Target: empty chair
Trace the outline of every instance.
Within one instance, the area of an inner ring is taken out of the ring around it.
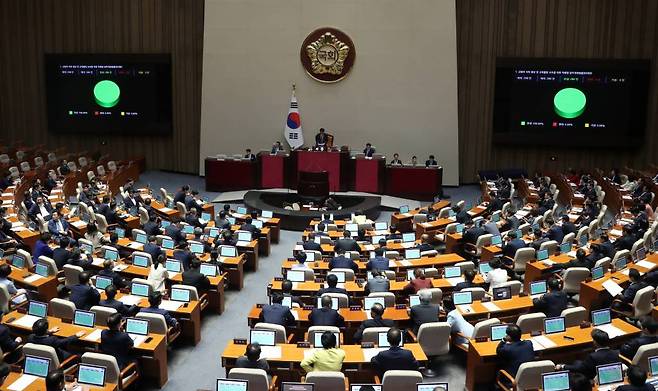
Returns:
[[[67,164],[68,167],[71,172],[73,172],[77,171],[77,167],[75,163],[76,162],[70,161]]]
[[[516,323],[520,328],[523,333],[529,333],[535,331],[543,331],[544,327],[544,320],[546,317],[545,313],[540,312],[538,313],[532,313],[520,315]]]
[[[653,308],[652,302],[655,295],[654,289],[651,285],[643,288],[636,292],[635,296],[631,305],[631,311],[625,311],[615,310],[613,306],[613,311],[617,312],[626,316],[636,319],[650,314]]]
[[[96,169],[97,174],[101,177],[103,177],[107,174],[106,173],[105,169],[103,165],[98,165]]]
[[[17,150],[16,152],[16,156],[17,160],[23,160],[25,157],[25,152],[21,150]]]
[[[98,213],[99,214],[95,214],[95,218],[98,230],[103,234],[107,233],[107,232],[109,225],[108,225],[106,217],[102,214]]]
[[[465,243],[464,247],[464,251],[472,256],[479,257],[481,254],[482,248],[491,245],[493,236],[492,234],[485,234],[480,236],[479,236],[477,240],[475,245],[469,243]]]
[[[536,253],[534,248],[529,247],[527,248],[521,248],[516,251],[513,261],[513,268],[514,272],[519,273],[525,273],[527,263],[530,262],[536,258]]]
[[[462,275],[465,271],[470,270],[475,270],[475,266],[474,262],[470,261],[462,261],[464,262],[459,262],[454,265],[460,267]]]
[[[472,287],[470,288],[465,288],[460,291],[462,292],[469,291],[471,292],[471,296],[474,301],[481,300],[485,297],[486,293],[485,289],[481,287]]]
[[[20,176],[20,172],[18,168],[14,166],[13,166],[9,168],[9,172],[10,172],[12,178],[14,179],[18,179]]]
[[[427,215],[425,214],[419,214],[421,213],[413,215],[413,224],[415,228],[416,224],[419,224],[427,222]]]
[[[594,268],[595,267],[603,267],[605,271],[606,271],[611,264],[611,260],[610,257],[605,257],[596,261]]]
[[[515,296],[519,295],[523,287],[523,284],[519,281],[515,280],[511,280],[506,282],[499,285],[499,287],[504,287],[509,286],[511,289],[511,295]]]
[[[567,308],[562,311],[560,316],[565,318],[565,327],[572,327],[580,325],[584,321],[588,318],[588,313],[587,309],[581,306],[576,307]]]
[[[25,263],[25,268],[32,270],[34,267],[33,259],[30,253],[22,249],[17,249],[16,252],[19,255],[24,259]]]
[[[438,255],[438,251],[436,250],[429,250],[421,252],[421,257],[434,257]]]
[[[63,299],[58,298],[54,298],[50,300],[48,307],[48,311],[51,316],[57,317],[62,319],[69,320],[69,321],[73,319],[76,308],[75,304],[71,301]]]
[[[305,378],[305,383],[309,383],[314,384],[314,391],[326,391],[345,390],[347,386],[347,380],[342,372],[320,371],[315,371],[307,374]]]
[[[490,337],[490,332],[491,326],[496,325],[502,322],[497,318],[493,318],[485,320],[479,322],[474,325],[473,334],[472,338],[483,337]]]
[[[79,156],[78,162],[81,168],[83,168],[87,166],[88,165],[88,161],[87,161],[86,157],[82,156],[80,158]]]
[[[589,231],[589,227],[587,226],[583,226],[585,227],[581,227],[576,234],[575,238],[574,239],[576,243],[580,243],[581,238],[583,235],[587,235]]]
[[[286,327],[276,324],[267,323],[263,322],[258,322],[254,327],[254,329],[265,330],[275,331],[275,343],[287,343],[287,336]]]
[[[422,289],[418,291],[418,295],[422,291],[429,291],[431,294],[431,304],[437,304],[441,305],[442,303],[443,294],[441,289],[439,288],[425,288],[427,289]]]
[[[81,357],[81,363],[99,366],[105,368],[105,382],[108,383],[117,384],[119,390],[123,390],[132,385],[135,381],[139,379],[139,373],[136,363],[129,363],[122,371],[119,367],[115,357],[110,355],[92,352],[86,352]]]
[[[145,207],[140,206],[138,210],[139,212],[140,223],[141,225],[145,225],[149,220],[149,216],[148,212]]]
[[[388,327],[368,327],[370,328],[365,328],[362,335],[362,342],[369,342],[373,343],[377,345],[379,340],[379,333],[382,332],[387,333],[390,328]]]
[[[580,283],[586,279],[590,276],[590,270],[586,268],[582,267],[570,267],[564,271],[563,280],[563,290],[568,294],[573,295],[579,293],[580,289]]]
[[[368,295],[368,297],[383,297],[385,302],[385,305],[387,308],[395,306],[395,302],[396,298],[395,294],[391,292],[373,292]]]
[[[388,259],[400,259],[400,253],[397,251],[391,250],[387,250],[389,251],[385,251],[385,257]]]
[[[55,261],[51,258],[44,255],[43,255],[39,257],[39,262],[43,263],[43,264],[47,265],[48,269],[48,275],[57,275],[58,271],[58,269]]]
[[[261,369],[243,368],[232,368],[228,374],[228,379],[233,379],[248,380],[248,387],[249,391],[265,391],[272,390],[275,383],[276,375],[273,380],[271,385],[266,371]]]
[[[383,391],[391,391],[412,390],[416,389],[416,384],[423,382],[423,377],[421,373],[417,371],[407,370],[389,370],[383,375],[382,386]]]
[[[90,311],[95,313],[95,324],[99,326],[107,326],[107,320],[110,316],[118,311],[114,308],[97,305],[90,308]]]
[[[26,161],[20,163],[20,167],[22,172],[27,172],[31,170],[30,164]]]
[[[4,164],[8,164],[10,162],[10,158],[9,158],[8,154],[0,154],[0,163]]]
[[[640,367],[645,371],[651,370],[648,367],[649,358],[658,355],[658,343],[653,343],[651,344],[641,345],[635,354],[634,357],[630,358],[620,355],[621,361],[627,365],[636,365]]]
[[[187,209],[185,205],[181,202],[177,202],[176,205],[176,207],[179,213],[179,217],[182,219],[184,219],[187,213]]]
[[[445,322],[431,322],[429,323],[425,323],[420,326],[417,335],[417,340],[426,356],[427,356],[429,360],[425,374],[427,376],[434,376],[437,374],[431,369],[432,359],[449,353],[450,349],[450,343],[451,327],[449,323]]]
[[[437,216],[437,218],[448,218],[450,215],[451,208],[449,207],[443,207],[439,212]]]
[[[87,170],[87,179],[90,181],[94,180],[95,176],[95,173],[93,171],[89,170],[88,172]]]
[[[540,244],[539,250],[548,250],[548,255],[552,255],[556,253],[559,246],[558,242],[553,240],[549,240]]]
[[[536,390],[542,388],[542,374],[555,371],[555,364],[549,360],[542,360],[540,361],[526,362],[520,365],[520,366],[515,377],[512,377],[510,374],[503,370],[499,371],[497,381],[497,385],[504,390],[517,390],[521,391],[526,390]],[[511,382],[512,387],[509,387],[509,382]]]
[[[50,152],[47,157],[49,162],[53,162],[57,160],[57,157],[55,153],[54,152]]]
[[[116,172],[117,170],[117,166],[115,162],[113,161],[108,161],[107,166],[111,173],[112,172]]]
[[[437,268],[433,267],[429,268],[425,268],[424,270],[424,274],[426,278],[438,278],[439,276],[439,272]]]
[[[630,252],[631,251],[623,249],[625,250],[620,250],[616,252],[613,258],[612,263],[613,265],[617,263],[617,261],[621,258],[626,258],[628,261],[630,258]]]
[[[83,272],[83,268],[75,265],[66,264],[63,266],[63,270],[65,278],[65,286],[71,286],[75,285],[79,283],[79,275]]]
[[[131,282],[131,290],[132,288],[132,284],[139,284],[147,286],[147,289],[146,296],[149,296],[154,290],[154,288],[151,282],[145,279],[137,278],[133,278]]]
[[[132,229],[131,234],[132,236],[132,240],[135,241],[137,237],[138,234],[142,234],[142,235],[146,236],[146,232],[140,229]]]

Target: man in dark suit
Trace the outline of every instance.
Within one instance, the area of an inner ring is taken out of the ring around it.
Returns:
[[[255,161],[256,160],[256,156],[252,153],[251,149],[247,148],[243,157],[245,159],[247,159],[251,161]]]
[[[521,341],[522,332],[518,325],[512,324],[507,327],[506,332],[506,336],[499,343],[496,350],[499,368],[505,371],[513,377],[515,376],[520,365],[525,362],[534,361],[534,351],[532,343],[529,340]]]
[[[485,213],[488,214],[501,210],[503,206],[505,201],[496,195],[496,193],[492,191],[492,192],[488,193],[490,198],[489,203]]]
[[[561,290],[560,281],[556,278],[550,278],[547,283],[548,287],[548,292],[542,295],[541,297],[533,299],[533,305],[536,311],[543,312],[545,313],[547,317],[556,317],[560,316],[562,311],[568,307],[568,297],[566,293]]]
[[[430,251],[434,250],[434,248],[430,243],[431,238],[429,234],[422,234],[421,237],[421,242],[419,246],[418,244],[418,248],[421,252]]]
[[[183,284],[196,287],[197,291],[201,294],[201,293],[206,292],[210,289],[210,282],[207,276],[206,276],[199,271],[201,264],[199,260],[195,258],[191,262],[189,270],[183,272],[182,276]]]
[[[617,251],[622,250],[631,250],[634,243],[637,239],[637,237],[634,233],[630,225],[625,225],[623,228],[623,235],[614,242],[614,246]]]
[[[160,230],[160,226],[155,215],[150,215],[148,221],[144,224],[143,229],[147,235],[159,235],[161,231]]]
[[[75,266],[78,266],[86,270],[93,264],[93,258],[92,254],[83,254],[80,248],[74,248],[72,252],[68,263]]]
[[[284,150],[282,145],[280,141],[276,141],[272,146],[270,153],[271,155],[275,155],[279,152],[283,152]]]
[[[109,225],[118,224],[121,220],[117,211],[116,210],[116,202],[112,201],[111,201],[109,205],[109,208],[104,215],[106,219],[107,224]]]
[[[185,270],[189,270],[192,260],[196,258],[194,254],[189,250],[189,246],[187,242],[180,242],[177,248],[173,254],[174,259],[180,261],[184,269]]]
[[[567,269],[573,267],[584,267],[590,269],[594,266],[593,265],[588,257],[587,257],[584,249],[581,248],[576,251],[576,258],[566,263],[560,263],[553,265],[556,268]]]
[[[614,244],[610,241],[608,235],[604,233],[600,237],[600,241],[599,246],[604,257],[608,257],[613,258],[616,252]]]
[[[261,313],[259,318],[261,322],[276,324],[286,327],[295,325],[295,319],[289,308],[282,305],[283,297],[280,293],[276,292],[272,294],[272,304],[262,306]]]
[[[435,160],[435,156],[433,155],[429,155],[429,158],[426,160],[425,165],[426,167],[437,166],[438,166],[438,162]]]
[[[338,252],[339,249],[344,251],[360,251],[360,247],[356,240],[352,239],[350,231],[346,230],[343,233],[343,238],[338,239],[334,247],[334,251]]]
[[[202,224],[199,218],[199,216],[196,208],[190,208],[185,218],[185,222],[190,225],[194,227],[205,228],[207,224]]]
[[[58,212],[54,211],[52,214],[52,219],[48,222],[47,227],[48,225],[48,230],[52,235],[56,237],[67,236],[72,236],[70,230],[69,223],[63,218],[62,218]]]
[[[647,374],[645,370],[638,366],[630,365],[626,373],[629,384],[622,385],[616,388],[616,391],[654,391],[655,389],[654,385],[650,383],[647,383]]]
[[[178,321],[173,317],[171,315],[168,310],[159,308],[162,301],[162,293],[158,291],[154,291],[149,294],[148,300],[149,302],[149,307],[143,308],[139,312],[146,313],[150,313],[163,315],[168,327],[173,328],[178,326]]]
[[[185,237],[182,231],[179,223],[173,223],[171,224],[165,228],[165,235],[169,236],[176,243],[184,242],[185,241]]]
[[[461,290],[463,289],[477,287],[478,285],[473,282],[476,275],[476,274],[475,270],[466,269],[463,274],[464,280],[464,282],[460,282],[456,284],[453,290],[456,292]]]
[[[320,243],[316,243],[315,240],[315,234],[312,232],[308,234],[308,238],[307,239],[303,244],[303,248],[304,250],[315,251],[320,251],[322,250],[321,245]]]
[[[596,367],[600,365],[610,364],[620,362],[619,355],[619,351],[609,348],[610,341],[609,336],[605,331],[597,329],[592,329],[591,336],[594,343],[594,351],[588,354],[584,360],[578,360],[571,364],[563,365],[557,365],[556,370],[567,370],[581,373],[591,380],[596,376]]]
[[[546,239],[556,241],[559,245],[565,236],[561,227],[555,224],[552,218],[549,217],[544,220],[545,224],[550,227],[544,235]]]
[[[410,312],[410,319],[414,324],[413,331],[417,334],[421,325],[426,323],[439,322],[438,315],[441,307],[437,304],[431,304],[432,294],[429,290],[423,290],[419,292],[420,304],[411,307]]]
[[[503,255],[513,260],[517,251],[517,250],[526,247],[525,242],[521,239],[517,238],[517,235],[515,231],[509,231],[506,236],[506,243],[503,248]]]
[[[103,268],[98,272],[98,276],[102,276],[107,277],[112,279],[112,284],[120,289],[126,287],[128,284],[125,279],[121,275],[121,274],[113,270],[114,265],[113,261],[106,259],[103,263]]]
[[[216,227],[221,230],[222,229],[230,229],[231,225],[231,224],[226,217],[227,217],[227,213],[224,210],[220,211],[215,220],[215,227]]]
[[[652,318],[646,318],[642,323],[642,334],[623,344],[620,349],[620,354],[629,359],[632,360],[640,346],[646,345],[658,342],[658,322]]]
[[[367,328],[374,327],[394,327],[394,321],[390,319],[383,319],[384,308],[380,303],[375,303],[370,310],[371,319],[367,319],[362,322],[359,327],[355,333],[353,338],[355,343],[360,343],[363,335],[363,331]]]
[[[561,216],[563,236],[565,236],[570,233],[572,233],[576,234],[578,230],[574,223],[571,222],[569,216],[567,215],[563,215]]]
[[[111,200],[109,196],[105,195],[102,199],[100,205],[98,205],[96,211],[104,216],[106,216],[107,212],[108,212],[110,207],[109,206]]]
[[[79,337],[85,334],[85,331],[80,331],[74,335],[66,338],[61,338],[49,334],[49,326],[47,318],[40,318],[32,325],[32,333],[27,337],[27,342],[42,345],[50,346],[54,348],[60,361],[60,362],[69,358],[72,354],[67,351],[66,349],[69,344],[79,339]]]
[[[71,294],[70,299],[75,305],[77,309],[88,310],[93,306],[98,304],[100,300],[100,294],[96,289],[89,284],[90,276],[89,272],[83,272],[79,274],[79,284],[71,286]]]
[[[139,197],[139,193],[136,191],[131,191],[127,194],[129,196],[124,198],[124,205],[126,210],[130,211],[130,209],[139,207],[141,203],[141,198]]]
[[[68,262],[72,254],[68,249],[70,242],[67,237],[62,237],[59,242],[59,247],[53,250],[53,258],[58,268],[58,270],[62,270],[63,266]]]
[[[467,222],[466,225],[467,228],[463,234],[462,238],[463,242],[475,245],[478,238],[482,235],[486,234],[485,229],[480,226],[476,226],[471,222]]]
[[[108,285],[105,289],[106,299],[100,300],[99,305],[101,306],[113,308],[120,314],[124,316],[133,316],[139,311],[139,307],[135,305],[130,306],[126,305],[120,301],[115,299],[116,295],[118,291],[116,286],[112,285]]]
[[[253,220],[251,216],[250,216],[245,219],[245,223],[241,225],[240,230],[247,231],[252,233],[252,237],[257,237],[260,233],[260,229],[259,229],[254,225],[253,224]]]
[[[387,339],[390,345],[389,349],[379,353],[370,360],[374,368],[378,373],[380,377],[383,377],[384,373],[389,370],[418,370],[419,364],[415,358],[411,351],[404,349],[399,346],[401,341],[402,335],[399,329],[392,327],[387,334]]]
[[[384,256],[385,252],[384,248],[379,247],[375,249],[375,257],[369,260],[366,265],[366,270],[370,271],[375,269],[380,270],[389,270],[389,260]]]
[[[325,132],[325,128],[320,128],[318,134],[316,134],[315,139],[315,143],[316,147],[325,147],[328,141],[328,136]]]
[[[341,248],[335,250],[337,254],[329,263],[329,269],[343,268],[352,269],[356,274],[358,271],[358,265],[351,259],[345,257],[344,253],[345,251]]]
[[[363,151],[365,157],[372,157],[375,152],[375,148],[372,147],[371,143],[367,143]]]
[[[631,283],[623,290],[621,294],[616,297],[623,302],[618,307],[623,308],[624,304],[631,305],[638,291],[648,286],[641,278],[640,272],[636,269],[629,269],[628,277]]]
[[[143,251],[151,255],[151,259],[154,260],[158,258],[162,253],[163,255],[163,250],[157,244],[156,236],[152,235],[148,237],[148,241],[143,247]]]
[[[32,251],[33,262],[36,266],[40,256],[45,256],[51,258],[53,257],[53,251],[50,247],[48,243],[49,243],[51,239],[51,235],[49,232],[45,232],[40,235],[38,240],[36,241],[34,250]]]
[[[539,202],[538,207],[539,212],[542,216],[546,211],[552,210],[553,206],[555,205],[555,201],[553,200],[552,195],[548,190],[544,195],[543,199]]]
[[[190,189],[189,185],[183,185],[179,191],[174,195],[173,199],[174,205],[175,203],[180,202],[184,203],[186,197]]]
[[[331,274],[326,277],[326,282],[327,286],[326,288],[322,288],[318,291],[317,296],[320,297],[326,293],[338,293],[347,295],[347,291],[343,288],[338,288],[337,286],[338,282],[338,278],[335,274]]]
[[[135,361],[135,358],[132,350],[134,343],[129,334],[122,330],[123,320],[121,313],[116,313],[109,316],[107,320],[108,329],[101,332],[101,342],[99,347],[101,352],[115,357],[118,365],[120,369],[124,369],[126,366]]]
[[[501,231],[516,231],[519,227],[521,225],[521,221],[519,219],[516,215],[517,211],[514,206],[510,205],[510,206],[505,213],[503,213],[504,220],[502,225],[500,228]]]
[[[321,308],[314,308],[309,316],[310,325],[315,326],[327,326],[344,327],[344,319],[337,311],[332,308],[332,298],[329,296],[325,296],[321,298]]]
[[[28,212],[28,216],[33,220],[36,220],[38,214],[40,214],[44,220],[48,221],[51,217],[53,209],[49,202],[46,202],[43,197],[37,197],[35,203],[33,203]]]
[[[472,220],[470,215],[469,215],[467,210],[463,210],[458,206],[456,205],[452,207],[452,211],[454,212],[455,216],[455,221],[458,223],[463,224],[468,222]]]
[[[0,347],[4,353],[11,353],[6,359],[5,361],[12,363],[18,359],[20,355],[20,351],[13,352],[18,348],[22,342],[22,338],[20,337],[13,338],[8,327],[4,324],[0,324]],[[4,313],[1,312],[0,311],[0,319]]]

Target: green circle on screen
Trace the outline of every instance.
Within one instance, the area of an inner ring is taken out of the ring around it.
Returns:
[[[585,110],[587,100],[585,94],[581,91],[575,88],[564,88],[555,95],[553,100],[555,113],[564,118],[571,119],[580,116]]]
[[[120,94],[120,89],[118,85],[114,82],[109,80],[102,80],[95,85],[93,91],[96,103],[100,106],[107,108],[113,107],[119,102]]]

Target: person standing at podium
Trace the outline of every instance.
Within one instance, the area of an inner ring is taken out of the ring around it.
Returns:
[[[371,143],[367,143],[363,152],[365,156],[365,157],[372,158],[374,153],[375,153],[375,149],[372,147]]]
[[[393,158],[390,163],[390,165],[402,165],[402,161],[399,159],[399,155],[398,153],[394,153]]]
[[[273,145],[270,153],[271,155],[275,155],[279,152],[281,152],[283,151],[283,147],[280,141],[276,141]]]
[[[315,141],[317,149],[318,148],[326,149],[326,147],[328,140],[328,136],[325,132],[325,128],[321,128],[320,127],[319,132],[315,137]]]

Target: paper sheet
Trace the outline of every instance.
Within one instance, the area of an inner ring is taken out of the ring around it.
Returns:
[[[82,228],[86,227],[87,223],[86,222],[81,220],[76,220],[78,221],[71,222],[71,225],[75,226],[77,228]]]
[[[549,259],[545,259],[547,260],[543,260],[542,263],[547,266],[551,266],[555,264],[555,262]]]
[[[130,295],[125,295],[118,299],[118,300],[127,305],[135,305],[141,301],[142,300],[142,296]]]
[[[124,264],[117,264],[113,267],[113,271],[117,271],[119,272],[124,270],[128,268],[128,265]]]
[[[249,246],[250,242],[246,241],[238,241],[236,244],[236,246],[240,247],[244,247]]]
[[[27,228],[23,227],[15,227],[10,229],[12,230],[10,231],[16,232],[20,232],[28,230]]]
[[[533,345],[534,347],[535,342],[542,346],[544,348],[549,348],[557,346],[554,342],[547,337],[543,335],[540,336],[532,337]]]
[[[173,211],[173,209],[167,207],[163,207],[159,209],[160,212],[165,213],[169,213]]]
[[[164,309],[168,311],[176,311],[180,308],[183,303],[175,301],[167,300],[162,300],[161,304],[160,304],[159,308]]]
[[[130,242],[128,245],[128,247],[135,249],[141,249],[143,247],[142,243],[136,242]]]
[[[98,266],[102,266],[105,260],[106,259],[102,258],[94,257],[92,263],[93,265]]]
[[[20,391],[26,388],[33,382],[37,379],[37,376],[23,374],[14,382],[8,387],[8,390],[16,391]]]
[[[407,260],[403,260],[398,262],[403,266],[407,267],[412,266],[412,262],[411,262]]]
[[[273,359],[277,359],[281,358],[281,347],[279,346],[261,346],[261,356],[262,358]]]
[[[406,249],[415,247],[416,245],[416,243],[414,242],[408,242],[404,243],[401,243],[401,247]]]
[[[45,278],[38,274],[34,274],[30,276],[23,279],[24,282],[29,283],[33,283],[39,280]]]
[[[496,311],[500,311],[502,309],[494,302],[485,302],[481,303],[487,310],[492,312]]]
[[[367,349],[362,349],[363,354],[365,363],[366,362],[370,362],[372,358],[381,352],[388,349],[384,348],[369,348]]]
[[[605,325],[596,326],[595,328],[606,332],[611,339],[617,337],[626,335],[626,333],[622,330],[618,328],[611,324],[603,324]]]
[[[138,347],[146,340],[147,336],[133,334],[129,334],[134,343],[134,347]]]
[[[454,277],[452,278],[447,278],[448,283],[452,285],[452,286],[456,286],[457,284],[465,281],[463,277]]]
[[[646,269],[653,270],[651,269],[655,268],[656,264],[653,263],[646,260],[641,260],[643,261],[636,262],[635,264]]]
[[[614,236],[622,236],[623,234],[622,230],[612,229],[608,231],[609,233],[610,234]]]
[[[22,317],[12,322],[12,325],[18,326],[31,329],[33,325],[40,317],[29,315],[23,315]]]
[[[472,313],[474,312],[471,305],[469,304],[464,304],[460,305],[457,305],[457,309],[463,314]]]
[[[94,331],[82,337],[82,339],[93,342],[96,342],[100,341],[101,337],[102,330],[100,329],[95,329]]]
[[[312,348],[304,350],[304,360],[305,360],[313,356],[317,350],[320,350],[316,348]]]
[[[397,267],[397,262],[394,260],[390,259],[389,262],[389,268],[393,268]]]
[[[612,297],[616,297],[618,295],[623,292],[623,288],[618,285],[618,284],[611,280],[608,280],[604,282],[603,281],[602,286]]]

